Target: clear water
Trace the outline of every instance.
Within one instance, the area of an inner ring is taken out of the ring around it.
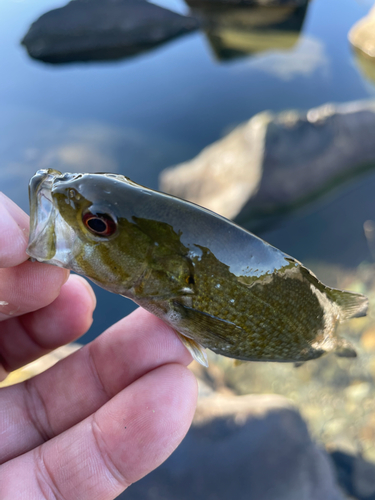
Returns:
[[[51,66],[30,59],[20,43],[30,24],[43,13],[66,3],[52,0],[1,0],[0,8],[0,189],[28,211],[27,186],[29,177],[39,168],[51,167],[67,171],[110,171],[123,173],[135,181],[156,189],[158,176],[162,169],[194,157],[202,148],[221,137],[235,126],[263,110],[305,109],[328,102],[341,102],[374,97],[375,88],[360,72],[347,39],[347,33],[354,23],[368,12],[372,1],[346,0],[315,0],[310,3],[300,36],[294,47],[288,50],[273,50],[226,62],[220,62],[215,58],[204,34],[196,31],[137,57],[115,62]],[[372,260],[363,233],[363,221],[375,218],[375,173],[370,173],[336,191],[319,203],[289,217],[282,225],[262,235],[267,240],[299,259],[337,263],[354,268],[363,260]],[[85,340],[89,340],[133,308],[129,301],[97,289],[99,301],[94,325]],[[163,5],[182,13],[188,10],[180,0],[163,0]]]

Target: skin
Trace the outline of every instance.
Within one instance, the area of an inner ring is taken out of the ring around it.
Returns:
[[[0,496],[1,500],[38,499],[113,499],[129,486],[161,464],[179,444],[188,430],[195,408],[197,392],[195,379],[187,367],[192,359],[171,328],[148,312],[139,309],[132,314],[115,324],[94,341],[48,370],[26,382],[0,390]],[[29,217],[0,192],[0,300],[0,376],[3,380],[7,373],[82,335],[90,326],[96,299],[90,286],[83,278],[69,275],[67,270],[29,261],[26,252]]]

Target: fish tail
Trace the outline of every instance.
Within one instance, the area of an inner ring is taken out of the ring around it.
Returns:
[[[368,298],[361,294],[356,293],[352,292],[348,292],[335,289],[330,289],[326,291],[326,292],[330,299],[338,305],[340,309],[340,322],[352,318],[366,316],[368,308]]]

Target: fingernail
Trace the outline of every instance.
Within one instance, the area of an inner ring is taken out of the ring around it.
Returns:
[[[19,312],[20,308],[21,307],[3,300],[0,300],[0,314],[5,316],[6,317],[14,316],[15,315]]]

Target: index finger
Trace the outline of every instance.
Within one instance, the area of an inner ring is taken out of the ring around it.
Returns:
[[[2,193],[0,193],[0,321],[7,319],[11,316],[16,316],[40,309],[51,303],[58,296],[61,287],[68,278],[69,274],[67,270],[43,264],[27,262],[28,256],[26,252],[29,228],[29,217],[14,203]]]

